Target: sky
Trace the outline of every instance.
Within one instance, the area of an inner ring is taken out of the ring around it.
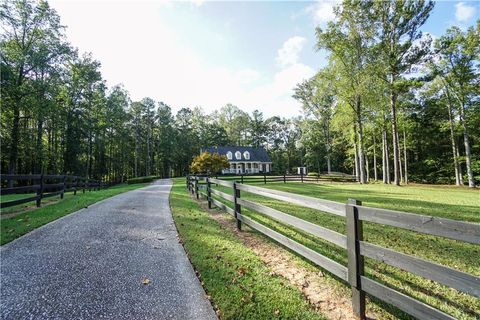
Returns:
[[[133,101],[148,97],[167,103],[175,112],[184,107],[201,107],[208,113],[231,103],[248,112],[258,109],[267,117],[276,115],[288,117],[300,114],[301,104],[291,97],[296,84],[310,77],[326,63],[326,54],[315,49],[315,26],[325,26],[333,17],[334,1],[326,0],[314,2],[256,1],[213,1],[195,0],[191,1],[99,0],[49,0],[50,5],[59,13],[69,41],[82,52],[91,52],[94,58],[100,61],[102,74],[109,87],[121,83],[128,90]],[[455,25],[466,28],[479,19],[480,1],[439,1],[422,30],[431,34],[434,38],[442,35],[449,26]]]

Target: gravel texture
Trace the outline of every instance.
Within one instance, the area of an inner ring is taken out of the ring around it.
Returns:
[[[217,319],[177,237],[177,232],[173,222],[168,200],[171,184],[170,180],[160,180],[150,186],[121,194],[97,203],[46,225],[0,248],[1,260],[1,319]]]

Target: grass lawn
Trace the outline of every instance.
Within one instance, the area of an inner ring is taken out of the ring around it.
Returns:
[[[270,271],[252,251],[243,245],[241,241],[231,233],[222,228],[200,205],[191,199],[185,187],[185,178],[174,179],[174,184],[170,196],[170,203],[176,225],[192,263],[201,276],[201,280],[206,291],[215,306],[221,319],[268,319],[272,318],[291,319],[323,319],[304,299],[300,291],[293,287],[283,278],[271,275]]]
[[[349,197],[364,201],[363,205],[430,215],[480,223],[480,191],[443,186],[414,185],[403,187],[379,184],[360,185],[353,183],[337,183],[315,184],[294,182],[258,184],[255,185],[345,203]],[[469,273],[480,276],[480,246],[428,235],[424,235],[396,228],[364,222],[364,239],[370,242],[423,258]],[[480,319],[480,300],[426,279],[373,260],[366,259],[366,272],[368,276],[440,309],[460,319]],[[328,257],[345,265],[347,261],[346,251],[320,239],[273,220],[263,215],[243,208],[242,213]],[[268,206],[339,232],[345,234],[345,222],[343,218],[318,211],[293,205],[280,201],[242,192],[242,197]],[[219,186],[214,188],[230,193],[230,189]],[[392,311],[403,319],[403,314]]]
[[[136,184],[130,185],[122,184],[110,188],[97,191],[86,192],[84,195],[82,192],[77,192],[77,196],[72,193],[66,193],[64,199],[44,207],[38,208],[22,213],[10,218],[5,218],[0,221],[1,226],[0,243],[2,245],[11,241],[43,225],[75,211],[79,210],[101,200],[121,193],[148,185],[149,184]],[[15,199],[15,197],[20,198],[25,197],[25,195],[10,195],[1,197],[1,201],[7,201]],[[18,206],[12,207],[31,206],[29,203]],[[52,197],[45,200],[56,199],[57,201],[59,197]],[[42,200],[42,204],[44,204],[44,200]]]

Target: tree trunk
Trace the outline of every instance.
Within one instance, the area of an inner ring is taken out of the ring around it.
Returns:
[[[14,105],[14,110],[13,114],[14,114],[11,136],[10,154],[9,161],[9,167],[8,174],[16,174],[17,161],[18,157],[19,133],[20,111],[20,106],[19,108],[20,101],[17,101]],[[13,187],[13,180],[9,180],[8,187]]]
[[[359,161],[358,150],[357,145],[357,141],[356,137],[357,137],[356,133],[354,133],[354,170],[357,183],[358,182],[360,182],[360,178]]]
[[[462,104],[460,107],[460,119],[463,130],[464,142],[465,147],[466,163],[468,179],[468,183],[470,188],[474,188],[475,187],[475,183],[473,175],[473,171],[471,165],[471,153],[468,130],[466,126],[465,115],[464,105]]]
[[[35,173],[42,173],[43,155],[43,140],[42,142],[43,136],[43,118],[40,114],[37,124],[37,128],[36,147],[37,155],[35,165]]]
[[[455,138],[455,145],[456,149],[455,151],[457,159],[458,168],[459,176],[459,181],[461,186],[465,185],[464,184],[463,176],[462,165],[460,161],[459,145],[458,144]]]
[[[383,171],[383,183],[387,184],[391,184],[390,177],[389,159],[388,144],[387,135],[386,124],[386,120],[384,115],[384,124],[382,130],[383,130],[382,134],[383,146],[383,157],[382,161]]]
[[[406,132],[404,127],[403,130],[403,138],[404,156],[404,183],[407,184],[408,184],[408,165],[407,156],[406,139]]]
[[[366,178],[366,182],[369,182],[370,177],[369,174],[369,167],[368,152],[365,152],[365,162]]]
[[[394,182],[396,186],[400,185],[400,168],[398,134],[396,114],[396,93],[393,88],[394,77],[392,76],[391,84],[392,84],[390,99],[390,103],[392,119],[392,134],[393,142],[392,140],[393,145],[394,171]]]
[[[358,167],[360,171],[360,176],[359,174],[360,182],[362,184],[366,183],[365,164],[365,160],[363,144],[363,129],[361,115],[361,102],[360,97],[357,97],[356,102],[356,113],[358,128],[357,126],[358,132],[358,153],[359,165]]]
[[[449,122],[450,134],[452,150],[455,175],[456,186],[460,186],[463,182],[463,180],[461,184],[461,174],[460,165],[458,159],[458,148],[456,144],[455,137],[455,133],[454,131],[455,125],[452,113],[452,109],[450,99],[448,88],[449,87],[446,87],[447,97],[448,103],[447,101],[447,106],[449,118]]]
[[[398,130],[397,133],[397,139],[399,146],[399,170],[400,178],[402,185],[404,182],[403,175],[402,158],[400,146],[400,140],[398,134]]]
[[[374,131],[373,140],[373,162],[374,176],[374,180],[375,182],[378,181],[377,168],[376,148],[376,144],[375,133]]]

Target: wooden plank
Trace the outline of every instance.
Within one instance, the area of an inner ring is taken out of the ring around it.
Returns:
[[[360,245],[360,251],[362,255],[415,274],[423,277],[443,284],[476,297],[480,297],[480,278],[473,275],[452,269],[448,267],[425,260],[372,244],[361,240]]]
[[[44,184],[44,190],[53,190],[61,188],[63,189],[64,184],[62,183],[58,183],[54,184]]]
[[[335,244],[340,247],[346,249],[347,247],[347,240],[346,236],[331,230],[293,216],[269,207],[248,200],[242,199],[237,199],[238,203],[252,210],[257,211],[275,219],[281,222],[288,224],[313,235]]]
[[[442,218],[390,210],[365,207],[358,207],[359,217],[362,220],[397,227],[422,233],[434,235],[476,244],[480,244],[480,224],[460,221]]]
[[[64,175],[44,175],[44,179],[61,179],[63,180]]]
[[[1,174],[0,177],[1,180],[37,180],[41,178],[41,175],[39,174],[22,175],[20,174]]]
[[[238,185],[238,189],[244,191],[253,193],[259,195],[283,201],[314,209],[341,216],[345,216],[345,204],[332,201],[325,200],[291,193],[270,189],[247,185]]]
[[[13,201],[4,202],[0,203],[0,208],[4,208],[13,206],[37,200],[38,198],[38,196],[33,196],[35,197],[30,197],[21,199],[11,200]]]
[[[363,225],[362,221],[358,219],[358,213],[357,208],[362,205],[361,201],[354,199],[349,199],[346,208],[346,220],[347,242],[348,268],[348,281],[351,286],[352,292],[352,305],[355,316],[360,319],[366,319],[365,310],[366,312],[366,301],[365,292],[361,288],[361,278],[364,274],[364,258],[360,253],[359,242],[363,240]]]
[[[295,252],[302,256],[335,275],[341,279],[347,281],[347,267],[342,265],[295,241],[279,233],[268,228],[244,215],[239,214],[238,216],[241,221],[256,230],[262,233]]]
[[[39,189],[40,189],[40,185],[31,185],[27,186],[18,187],[6,188],[0,188],[0,194],[3,195],[13,194],[20,193],[25,193],[31,191],[35,191]]]
[[[211,178],[210,179],[211,183],[213,183],[227,187],[233,188],[233,182],[222,180]]]
[[[226,200],[233,202],[234,202],[234,196],[220,191],[212,188],[210,190],[212,194],[214,194],[221,197]]]
[[[455,318],[447,314],[428,305],[406,295],[379,283],[364,276],[361,276],[362,290],[379,299],[395,306],[405,312],[419,319],[426,320],[453,320]]]
[[[54,192],[53,192],[45,194],[45,192],[42,197],[45,198],[51,197],[62,194],[63,190],[58,191]]]
[[[234,209],[231,208],[219,201],[213,198],[212,199],[212,203],[216,205],[218,208],[223,210],[230,214],[230,215],[235,216],[235,214]]]

